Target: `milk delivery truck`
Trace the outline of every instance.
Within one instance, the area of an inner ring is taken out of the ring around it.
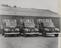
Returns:
[[[58,14],[49,10],[44,9],[40,9],[26,8],[18,8],[14,6],[15,7],[11,7],[9,6],[3,5],[0,9],[1,10],[0,17],[0,21],[2,25],[2,29],[4,30],[2,34],[8,35],[11,34],[9,35],[14,34],[27,35],[41,35],[42,33],[43,36],[47,36],[47,34],[52,34],[57,37],[60,31],[60,24],[59,26],[60,22],[59,24],[60,16]]]

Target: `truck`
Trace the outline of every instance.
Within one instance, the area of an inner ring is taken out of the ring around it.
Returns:
[[[18,36],[20,34],[20,28],[19,27],[17,27],[17,23],[16,23],[16,20],[6,19],[4,20],[5,22],[3,26],[3,32],[2,35],[4,35],[4,36]],[[6,21],[5,20],[6,20]]]

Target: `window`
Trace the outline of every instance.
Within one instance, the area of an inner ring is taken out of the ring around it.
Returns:
[[[4,23],[6,27],[16,27],[17,24],[15,19],[4,19],[3,22]]]
[[[37,21],[39,25],[42,21],[43,22],[45,27],[55,27],[53,22],[52,19],[38,19]]]

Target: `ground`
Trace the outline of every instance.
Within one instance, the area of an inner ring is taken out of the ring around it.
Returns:
[[[0,47],[3,48],[58,48],[58,37],[44,37],[40,36],[38,37],[5,37],[1,35],[0,36]]]

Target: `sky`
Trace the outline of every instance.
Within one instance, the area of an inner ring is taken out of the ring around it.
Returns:
[[[47,9],[51,10],[55,12],[58,12],[58,0],[0,0],[0,5],[3,4],[7,4],[12,6],[16,5],[17,7],[26,8],[32,8],[43,9]]]

